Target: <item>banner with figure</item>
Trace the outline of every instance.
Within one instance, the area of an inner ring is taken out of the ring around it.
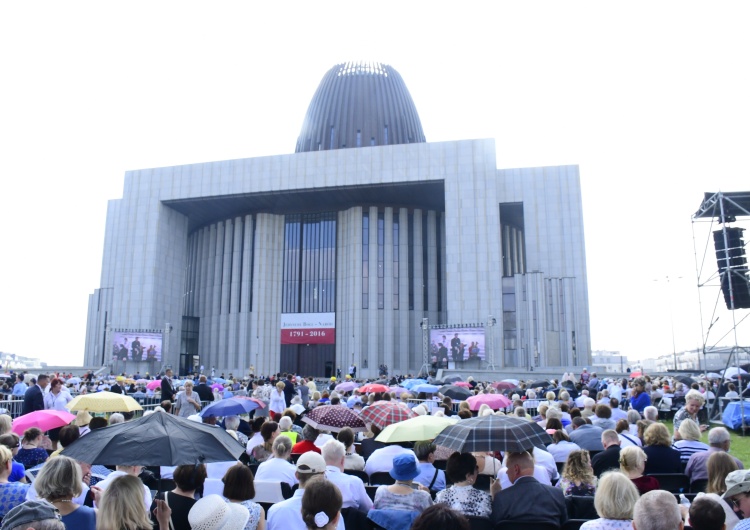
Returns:
[[[117,361],[133,361],[138,362],[143,361],[160,362],[162,358],[162,341],[163,337],[162,333],[130,331],[115,331],[113,334],[113,359]]]
[[[460,328],[453,327],[449,328],[430,328],[430,354],[433,363],[439,362],[441,366],[447,365],[447,362],[458,362],[477,359],[484,360],[486,355],[485,344],[485,329],[481,327],[470,327]]]

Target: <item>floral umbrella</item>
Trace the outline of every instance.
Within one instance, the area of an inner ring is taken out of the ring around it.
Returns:
[[[367,428],[365,423],[358,414],[343,406],[324,405],[315,408],[303,417],[301,421],[305,422],[318,429],[338,432],[345,427],[349,427],[354,431],[365,432]]]

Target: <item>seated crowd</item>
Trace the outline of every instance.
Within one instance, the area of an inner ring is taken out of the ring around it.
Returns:
[[[498,413],[485,405],[473,412],[464,400],[454,412],[451,400],[413,406],[407,395],[338,393],[332,387],[321,393],[310,379],[299,384],[308,388],[303,400],[295,381],[285,409],[256,411],[249,419],[191,415],[189,419],[225,428],[245,449],[241,460],[146,469],[139,465],[97,466],[65,456],[65,449],[105,425],[132,421],[132,414],[110,414],[109,420],[80,413],[74,422],[55,433],[61,447],[53,452],[44,433],[34,426],[19,436],[11,432],[10,417],[0,415],[0,530],[56,529],[97,530],[204,530],[269,530],[382,528],[386,530],[469,529],[485,520],[487,528],[513,523],[560,529],[572,519],[583,529],[682,530],[686,525],[697,530],[750,530],[750,475],[739,460],[729,455],[730,436],[722,426],[711,429],[704,444],[697,414],[705,399],[696,391],[685,392],[686,405],[675,414],[675,431],[671,434],[644,398],[646,382],[637,379],[630,390],[630,411],[620,409],[621,397],[582,389],[580,403],[563,387],[541,394],[529,389],[522,399],[513,393],[513,405]],[[432,440],[386,443],[375,439],[385,425],[368,424],[369,435],[360,442],[350,426],[326,431],[304,422],[306,412],[317,407],[345,407],[358,413],[383,400],[396,402],[420,415],[469,417],[507,414],[536,424],[549,434],[549,444],[519,452],[488,451],[458,452],[434,444]],[[692,506],[679,505],[676,494],[691,493]],[[279,381],[272,391],[284,396],[288,376]],[[151,414],[170,414],[171,402],[167,402]],[[678,490],[670,486],[676,475],[682,477]],[[259,399],[264,391],[252,384]],[[475,392],[491,392],[488,384]]]

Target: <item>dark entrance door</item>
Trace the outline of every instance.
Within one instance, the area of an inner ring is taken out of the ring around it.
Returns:
[[[304,376],[324,377],[329,378],[335,373],[335,344],[302,344],[298,345],[292,344],[281,345],[280,360],[280,371],[295,373]]]

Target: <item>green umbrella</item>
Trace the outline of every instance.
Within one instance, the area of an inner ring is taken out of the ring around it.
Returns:
[[[387,443],[398,442],[406,442],[426,440],[432,440],[446,427],[456,423],[458,419],[436,416],[424,415],[389,425],[376,437],[376,441]]]

